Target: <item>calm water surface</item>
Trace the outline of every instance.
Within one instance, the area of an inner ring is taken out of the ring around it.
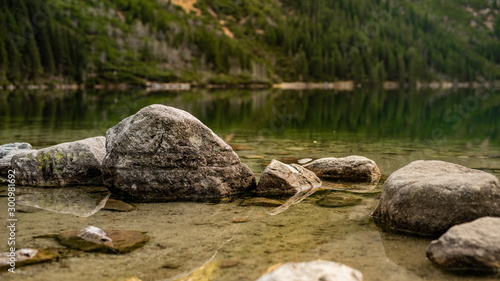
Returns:
[[[439,159],[486,171],[500,177],[500,93],[488,90],[446,91],[382,91],[378,90],[349,92],[317,91],[239,91],[145,92],[140,90],[124,92],[0,92],[0,143],[27,141],[37,148],[105,134],[106,130],[147,105],[158,103],[181,108],[193,114],[230,144],[244,146],[245,150],[238,150],[239,157],[259,176],[272,158],[292,163],[302,158],[341,157],[351,155],[361,155],[375,160],[385,176],[416,159]],[[338,189],[320,191],[296,204],[281,200],[288,208],[265,207],[248,204],[248,199],[240,198],[214,203],[177,202],[152,204],[138,204],[138,210],[128,213],[119,213],[101,210],[88,217],[75,216],[91,209],[96,200],[83,188],[74,189],[74,194],[64,189],[18,189],[33,195],[25,203],[32,206],[36,200],[44,201],[45,209],[25,209],[18,213],[18,245],[24,247],[61,247],[51,239],[35,237],[71,229],[79,229],[92,225],[105,229],[127,229],[147,232],[151,239],[145,247],[125,255],[113,255],[71,252],[58,262],[30,266],[18,269],[16,274],[0,274],[5,280],[255,280],[272,265],[287,262],[323,259],[344,263],[363,272],[365,280],[500,280],[498,275],[457,274],[445,272],[434,266],[425,257],[425,251],[431,239],[381,232],[368,217],[376,206],[380,195],[381,182],[372,190],[367,186],[336,186],[328,183],[324,185]],[[330,208],[317,204],[322,198],[334,196],[355,196],[362,199],[360,203],[350,207]],[[1,225],[6,224],[5,212],[0,212]],[[0,251],[7,251],[7,243],[0,242]],[[7,241],[6,232],[1,231],[0,240]],[[1,207],[6,205],[6,197],[0,197]],[[232,222],[241,219],[249,221],[243,223]]]

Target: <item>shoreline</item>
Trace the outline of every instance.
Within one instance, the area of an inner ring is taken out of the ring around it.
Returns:
[[[0,90],[6,91],[21,90],[75,90],[84,89],[107,90],[127,90],[141,87],[148,92],[161,91],[185,91],[193,89],[268,89],[291,90],[323,90],[352,91],[356,89],[368,88],[369,84],[356,83],[352,81],[338,81],[332,82],[326,81],[324,82],[285,82],[272,84],[262,83],[236,84],[208,84],[186,83],[164,83],[148,82],[143,86],[124,84],[99,84],[92,87],[85,87],[84,85],[72,84],[61,84],[50,86],[43,84],[16,85],[0,86]],[[445,81],[441,82],[435,81],[433,82],[417,82],[416,85],[411,85],[411,88],[419,89],[466,89],[489,88],[500,88],[500,81],[495,81],[482,83],[477,81],[467,82],[451,82]],[[386,90],[397,90],[410,88],[407,82],[402,88],[398,82],[391,81],[387,81],[382,84],[370,86],[370,88],[382,88]]]

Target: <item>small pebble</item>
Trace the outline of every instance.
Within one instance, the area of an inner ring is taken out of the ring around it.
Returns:
[[[314,159],[310,158],[302,158],[304,159],[299,159],[297,162],[300,164],[305,164],[312,161]]]
[[[219,266],[221,268],[228,268],[237,266],[239,262],[236,260],[225,260],[227,261],[222,261]]]
[[[237,218],[233,220],[233,223],[244,223],[249,221],[249,219],[247,218]]]

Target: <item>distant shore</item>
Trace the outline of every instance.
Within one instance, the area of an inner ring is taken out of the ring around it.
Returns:
[[[391,81],[387,81],[380,85],[363,84],[352,81],[342,81],[330,82],[327,81],[323,82],[285,82],[273,84],[261,83],[237,84],[207,84],[185,83],[164,83],[148,82],[141,86],[125,84],[100,84],[90,88],[100,90],[104,89],[113,90],[126,90],[136,88],[142,88],[148,91],[184,91],[198,88],[215,89],[267,89],[271,88],[285,90],[295,90],[318,89],[344,91],[352,91],[358,88],[382,88],[386,90],[397,90],[401,88],[409,88],[408,84],[401,85],[397,82]],[[414,88],[419,89],[450,89],[457,88],[461,89],[490,88],[500,88],[500,81],[480,82],[476,81],[470,82],[439,82],[417,82]],[[25,85],[16,85],[0,86],[0,90],[7,90],[11,91],[19,89],[22,90],[75,90],[89,88],[82,85],[74,84],[59,84],[55,85],[35,84],[27,84]]]
[[[363,88],[367,86],[359,83],[357,84],[352,81],[340,81],[336,82],[311,83],[303,82],[286,82],[278,84],[274,84],[272,88],[276,88],[286,90],[320,89],[328,90],[329,89],[343,91],[351,91],[357,88]],[[438,89],[467,88],[478,88],[483,87],[487,88],[492,87],[496,88],[500,86],[500,81],[482,83],[475,81],[473,82],[423,82],[425,83],[419,82],[415,85],[417,89],[423,88]],[[382,88],[389,90],[396,90],[401,88],[408,88],[409,84],[406,84],[401,87],[398,82],[388,81],[383,83]]]

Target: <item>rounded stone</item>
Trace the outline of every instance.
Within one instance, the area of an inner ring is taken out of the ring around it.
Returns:
[[[134,200],[147,202],[177,200],[182,199],[194,200],[229,196],[255,189],[255,176],[246,164],[241,163],[239,158],[232,148],[216,135],[210,129],[189,113],[179,109],[162,105],[152,105],[142,109],[137,113],[123,120],[106,133],[106,149],[107,153],[103,161],[103,168],[105,183],[112,193]]]
[[[299,193],[306,193],[312,190],[318,189],[321,185],[321,180],[312,172],[298,165],[293,164],[289,165],[283,163],[273,159],[270,164],[264,169],[257,187],[257,193],[261,195],[270,196],[293,195]]]
[[[290,263],[284,264],[257,279],[257,281],[316,281],[320,280],[337,281],[362,281],[363,279],[362,273],[357,270],[340,263],[318,260],[318,261],[294,263]]]
[[[318,177],[331,180],[335,180],[353,182],[376,182],[381,178],[381,173],[378,167],[374,161],[362,156],[350,156],[342,158],[335,158],[331,157],[318,159],[303,166],[314,172]]]
[[[471,222],[458,225],[451,228],[437,240],[433,241],[429,246],[427,250],[427,256],[431,261],[444,268],[453,270],[454,269],[461,270],[466,269],[488,271],[497,271],[500,267],[500,218],[490,217],[484,217]]]
[[[95,243],[95,242],[86,240],[81,237],[81,230],[71,230],[60,233],[57,237],[61,244],[69,248],[74,249],[91,252],[116,253],[128,253],[145,245],[149,240],[149,236],[139,231],[125,230],[107,230],[103,232],[112,240],[109,242]]]
[[[371,215],[376,219],[394,229],[426,235],[440,235],[454,225],[472,221],[478,218],[486,216],[500,216],[500,181],[494,176],[485,172],[464,167],[456,164],[440,161],[426,161],[420,160],[411,163],[391,174],[384,184],[380,201],[376,209]]]

